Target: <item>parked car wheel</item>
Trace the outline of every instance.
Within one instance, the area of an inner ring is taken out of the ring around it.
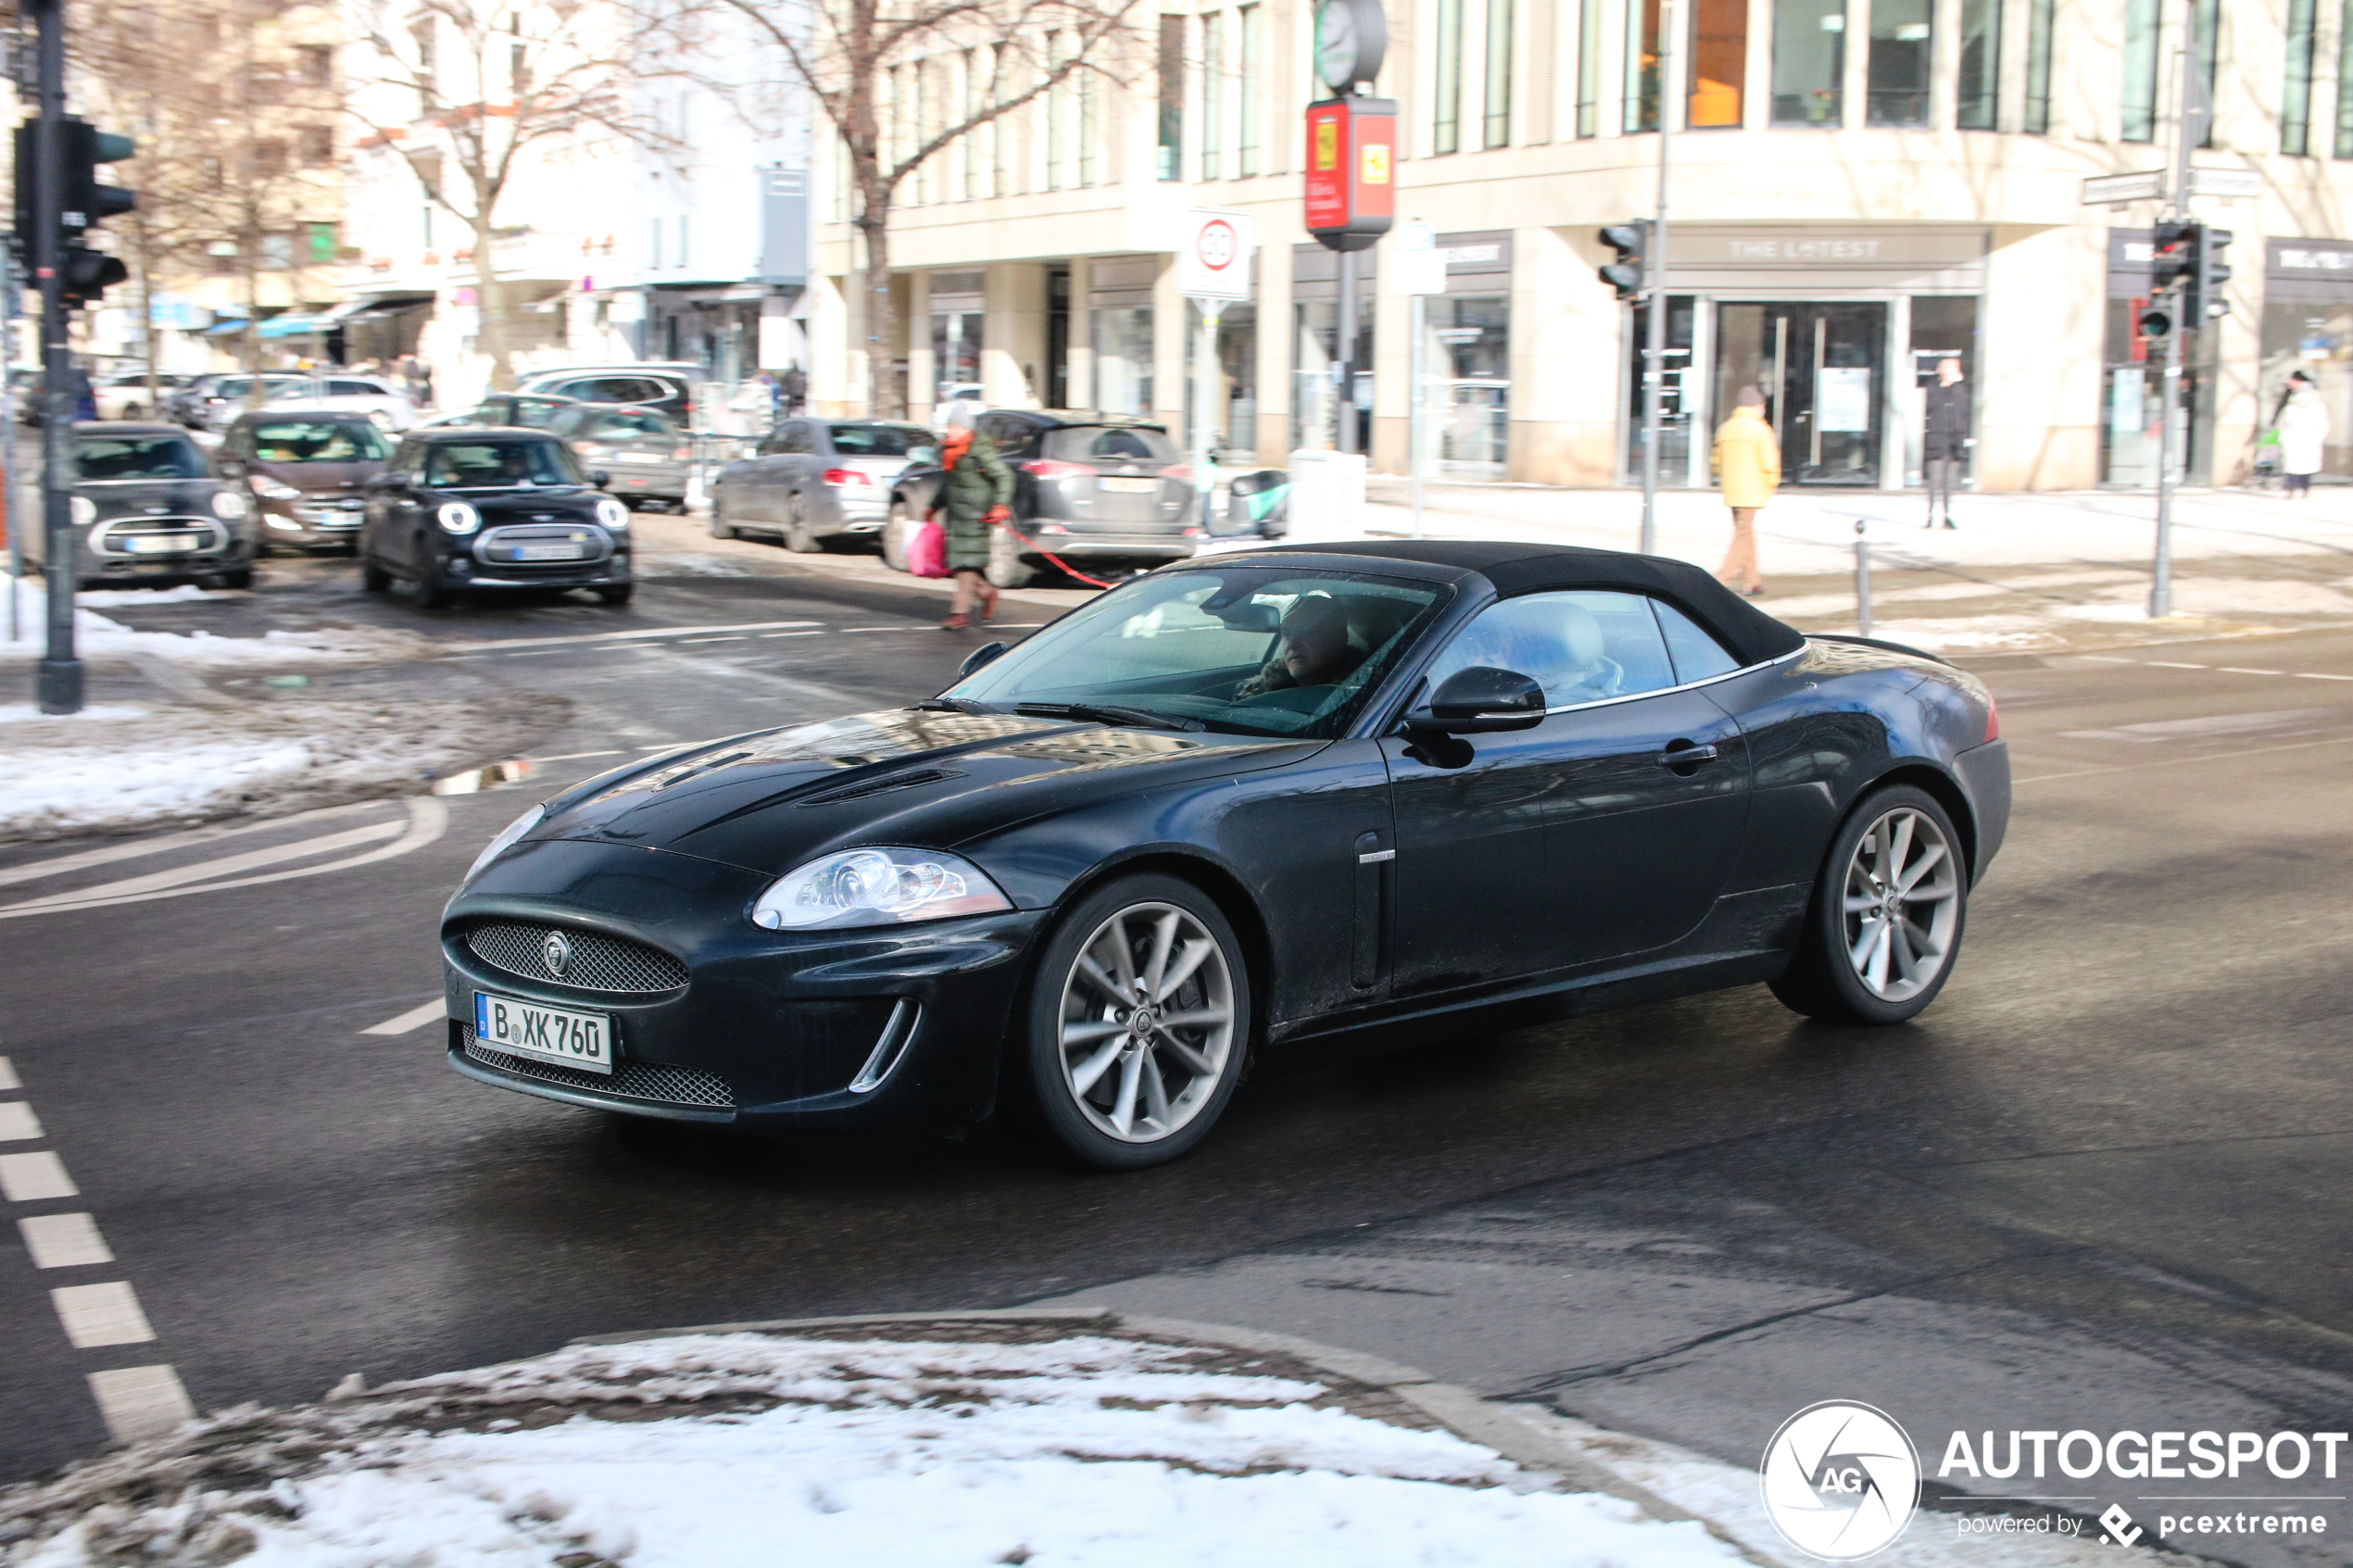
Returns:
[[[628,604],[634,596],[634,583],[598,588],[593,591],[603,604],[610,606],[619,606]]]
[[[1799,948],[1771,989],[1792,1010],[1829,1022],[1880,1025],[1906,1022],[1930,1006],[1949,976],[1965,925],[1968,879],[1959,835],[1944,808],[1923,789],[1899,784],[1872,793],[1856,809],[1831,845],[1817,882]]]
[[[879,537],[881,558],[889,569],[902,572],[909,571],[907,552],[910,535],[918,523],[904,499],[894,497],[890,504],[887,519]]]
[[[392,574],[373,560],[363,557],[361,560],[360,581],[363,591],[371,594],[381,594],[389,591],[393,582]]]
[[[447,608],[454,600],[454,592],[436,559],[434,564],[427,566],[417,580],[416,596],[418,606],[427,609]]]
[[[222,571],[217,575],[216,582],[218,586],[224,589],[239,590],[251,589],[255,579],[254,570],[249,566]]]
[[[146,410],[143,404],[133,401],[125,404],[118,417],[125,421],[144,420],[146,416]]]
[[[807,499],[797,491],[786,497],[783,537],[786,549],[798,553],[816,553],[823,548],[822,542],[812,533],[807,512]]]
[[[990,533],[989,559],[984,574],[990,583],[1001,589],[1027,587],[1036,578],[1038,572],[1021,555],[1021,546],[1006,529],[993,527]]]
[[[1252,1013],[1248,972],[1239,940],[1217,905],[1192,884],[1167,875],[1139,875],[1107,883],[1067,912],[1041,957],[1027,1008],[1026,1071],[1038,1116],[1056,1143],[1080,1161],[1107,1170],[1137,1169],[1175,1159],[1199,1144],[1222,1114],[1241,1075],[1250,1043]]]
[[[736,528],[726,519],[724,488],[714,486],[711,494],[711,510],[708,527],[710,535],[720,540],[738,538]]]

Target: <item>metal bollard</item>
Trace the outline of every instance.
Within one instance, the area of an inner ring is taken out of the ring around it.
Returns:
[[[1856,546],[1856,584],[1857,606],[1858,634],[1867,637],[1872,634],[1873,621],[1870,546],[1866,531],[1869,519],[1859,517],[1855,520]]]

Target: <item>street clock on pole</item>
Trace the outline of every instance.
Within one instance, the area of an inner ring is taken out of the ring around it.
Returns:
[[[1318,76],[1334,94],[1345,96],[1354,93],[1359,84],[1368,84],[1377,78],[1384,59],[1387,44],[1386,17],[1379,0],[1324,0],[1315,15],[1315,55]]]

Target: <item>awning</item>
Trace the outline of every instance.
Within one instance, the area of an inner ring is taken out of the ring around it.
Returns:
[[[259,326],[258,336],[264,340],[270,340],[319,334],[333,330],[339,323],[330,316],[322,314],[289,313],[267,319]]]
[[[389,310],[414,305],[430,303],[436,297],[434,294],[407,291],[364,295],[346,300],[324,313],[324,319],[335,324],[368,313]]]

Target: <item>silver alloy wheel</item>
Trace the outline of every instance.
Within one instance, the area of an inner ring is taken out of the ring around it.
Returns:
[[[1898,807],[1882,815],[1858,841],[1845,875],[1843,927],[1849,961],[1865,989],[1881,1001],[1903,1003],[1932,984],[1946,963],[1959,919],[1961,884],[1953,847],[1934,820],[1916,808]]]
[[[1066,1085],[1077,1109],[1097,1130],[1122,1142],[1145,1145],[1169,1136],[1189,1123],[1215,1094],[1225,1073],[1235,1039],[1234,990],[1227,958],[1220,944],[1194,914],[1171,903],[1152,902],[1132,905],[1106,919],[1080,947],[1062,990],[1060,1054]]]

